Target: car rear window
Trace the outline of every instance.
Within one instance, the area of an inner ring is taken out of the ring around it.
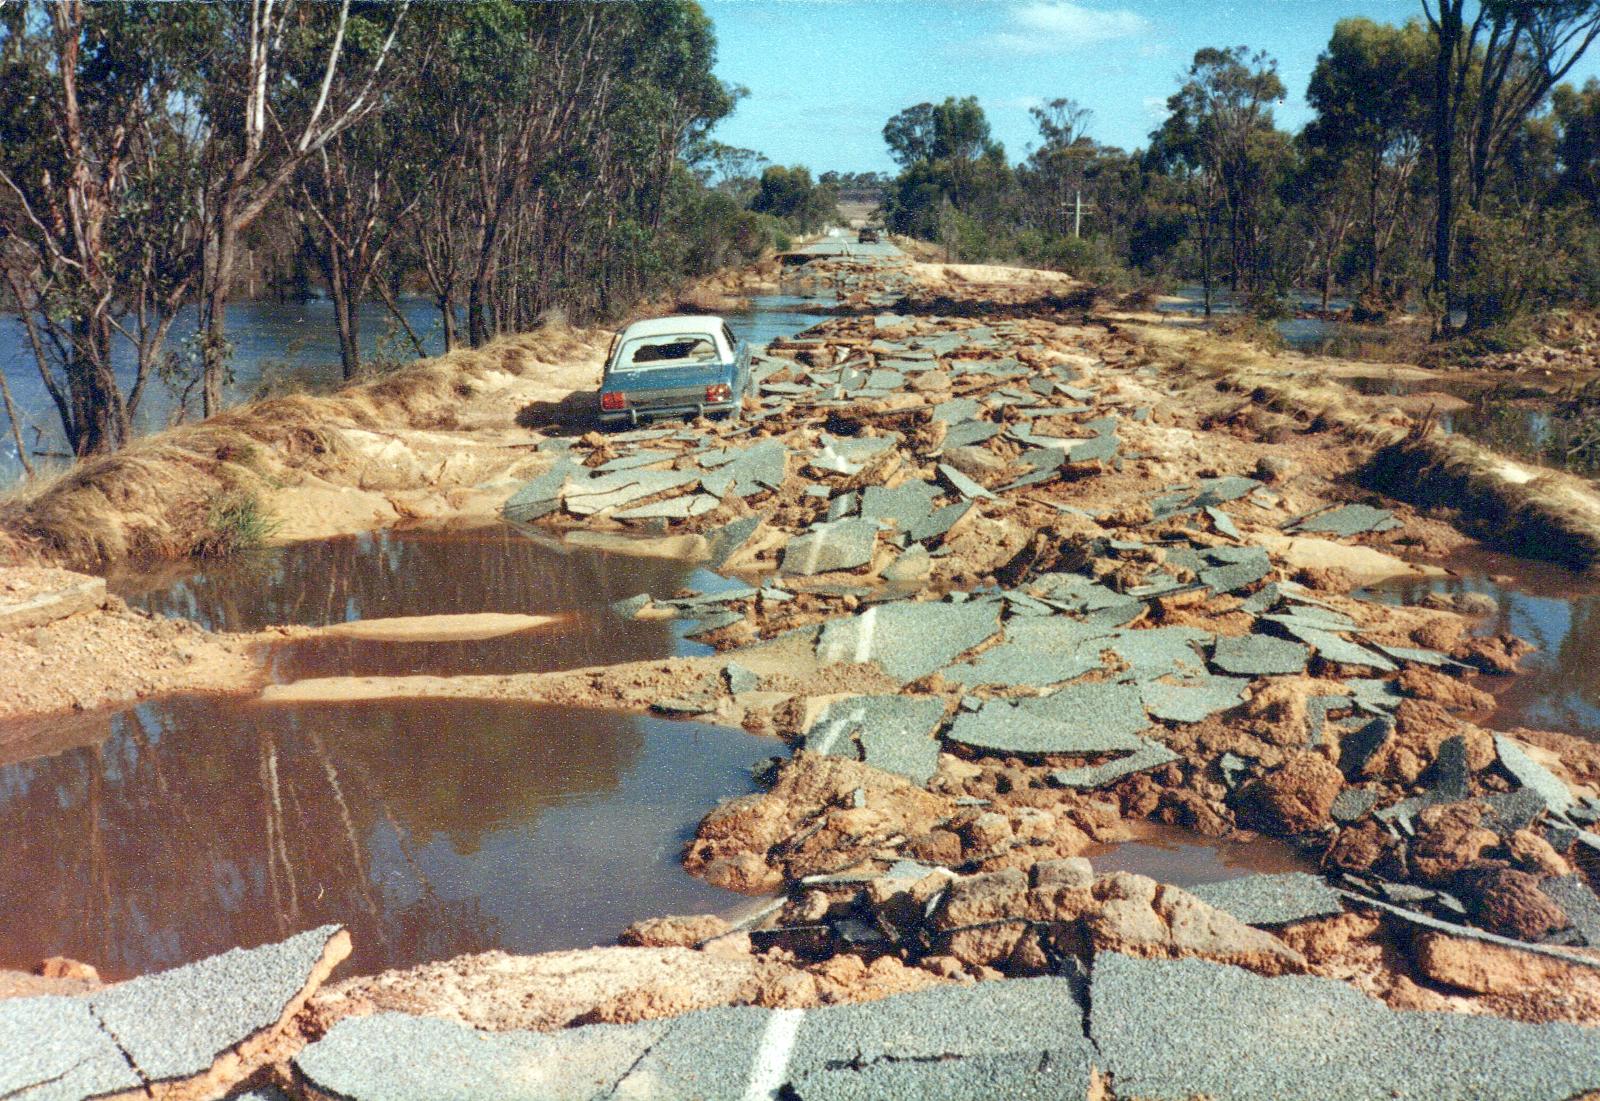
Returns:
[[[721,357],[714,339],[710,334],[677,334],[636,338],[624,344],[616,361],[618,367],[626,369],[697,363],[718,362]]]

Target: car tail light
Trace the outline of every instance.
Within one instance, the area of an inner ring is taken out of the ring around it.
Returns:
[[[624,409],[627,404],[626,395],[621,392],[606,392],[601,395],[601,410],[611,411]]]
[[[723,383],[706,386],[705,397],[706,402],[723,402],[731,399],[731,390],[730,385]]]

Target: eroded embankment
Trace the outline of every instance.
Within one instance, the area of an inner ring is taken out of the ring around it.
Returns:
[[[529,435],[516,421],[539,422],[569,394],[593,386],[608,335],[554,326],[420,362],[391,375],[323,396],[300,395],[244,404],[200,422],[146,437],[111,455],[81,461],[52,483],[20,491],[0,506],[0,536],[11,559],[98,570],[128,558],[178,558],[227,550],[257,537],[306,538],[377,528],[432,514],[491,513],[498,501],[492,491],[478,500],[471,490],[516,476]]]
[[[1465,438],[1433,431],[1430,416],[1375,415],[1355,402],[1346,388],[1317,378],[1317,362],[1296,356],[1277,359],[1241,342],[1141,325],[1135,330],[1165,364],[1213,378],[1218,386],[1250,396],[1253,401],[1306,418],[1325,420],[1372,445],[1372,453],[1357,476],[1363,484],[1423,509],[1446,508],[1464,531],[1515,554],[1589,572],[1600,563],[1600,497],[1590,480],[1512,459]]]

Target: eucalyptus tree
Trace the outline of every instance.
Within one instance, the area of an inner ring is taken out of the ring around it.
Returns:
[[[220,409],[227,368],[226,306],[231,299],[242,234],[278,199],[305,161],[381,107],[385,94],[386,68],[409,5],[365,3],[358,8],[344,0],[337,7],[298,0],[252,0],[246,2],[197,6],[212,23],[212,43],[206,55],[190,59],[203,73],[201,101],[206,127],[201,186],[203,224],[198,325],[202,351],[202,404],[207,417]]]
[[[1273,60],[1263,53],[1252,55],[1242,46],[1229,49],[1202,48],[1195,54],[1184,85],[1167,100],[1168,118],[1152,136],[1149,162],[1181,179],[1198,235],[1207,314],[1211,308],[1214,255],[1219,229],[1225,222],[1228,244],[1229,280],[1234,289],[1254,289],[1261,264],[1265,209],[1276,186],[1278,172],[1288,157],[1287,139],[1274,126],[1272,105],[1286,94]]]
[[[1429,35],[1415,21],[1399,28],[1360,18],[1340,19],[1313,70],[1306,97],[1316,114],[1301,135],[1318,181],[1318,206],[1342,209],[1347,205],[1346,187],[1360,189],[1361,250],[1367,289],[1375,292],[1382,284],[1385,259],[1396,244],[1399,231],[1414,212],[1413,186],[1429,134],[1429,107],[1431,87]]]
[[[1494,169],[1521,126],[1578,61],[1600,32],[1600,2],[1589,0],[1422,0],[1422,10],[1433,38],[1432,139],[1435,172],[1434,281],[1445,307],[1440,330],[1448,329],[1455,288],[1453,266],[1457,212],[1458,148],[1464,137],[1468,148],[1465,169],[1468,208],[1481,213]]]
[[[165,10],[148,4],[60,2],[10,6],[0,13],[0,271],[17,305],[42,381],[60,419],[68,446],[79,456],[111,450],[125,441],[170,327],[193,283],[197,220],[193,200],[197,166],[197,128],[185,109],[197,91],[190,59],[206,40],[203,15],[191,9]],[[115,350],[120,339],[131,347],[134,369],[126,383],[117,376]]]

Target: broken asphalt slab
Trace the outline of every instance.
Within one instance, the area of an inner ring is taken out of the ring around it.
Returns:
[[[994,604],[898,601],[872,607],[857,615],[823,623],[816,644],[816,654],[821,664],[877,662],[886,673],[906,683],[938,670],[964,652],[990,638],[999,628],[998,608]]]
[[[1461,1014],[1395,1011],[1335,980],[1301,976],[1264,978],[1236,967],[1196,960],[1142,960],[1103,952],[1095,957],[1091,980],[1090,1033],[1103,1066],[1111,1071],[1117,1095],[1160,1101],[1181,1101],[1202,1095],[1217,1101],[1277,1101],[1284,1098],[1317,1098],[1326,1101],[1368,1101],[1375,1097],[1439,1101],[1497,1098],[1512,1101],[1564,1101],[1600,1086],[1600,1032],[1571,1025],[1539,1025]]]
[[[47,1101],[136,1094],[143,1097],[145,1086],[181,1083],[196,1096],[219,1096],[253,1068],[230,1056],[254,1040],[281,1029],[349,951],[349,937],[340,927],[331,925],[305,932],[284,942],[250,950],[238,949],[165,972],[133,979],[85,997],[19,998],[0,1002],[0,1097]]]
[[[1258,874],[1187,888],[1192,895],[1250,925],[1271,927],[1343,913],[1342,895],[1326,883],[1321,877],[1302,872]]]
[[[918,785],[925,785],[937,769],[940,743],[933,737],[944,716],[945,704],[939,697],[871,696],[832,701],[819,720],[805,733],[803,747],[811,752],[850,757],[886,771],[900,773]]]

